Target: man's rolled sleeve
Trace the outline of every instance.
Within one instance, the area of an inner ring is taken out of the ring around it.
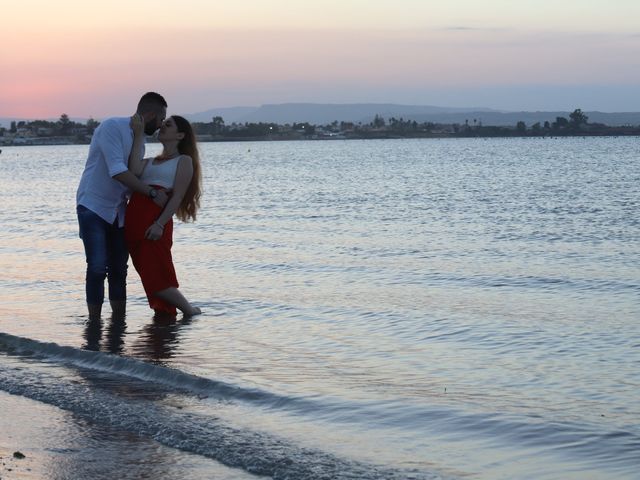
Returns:
[[[115,124],[104,125],[105,127],[101,133],[101,137],[99,141],[99,145],[104,157],[109,175],[113,177],[128,170],[128,158],[124,158],[124,148],[122,135]]]

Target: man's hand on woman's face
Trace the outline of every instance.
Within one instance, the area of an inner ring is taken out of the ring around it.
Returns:
[[[141,114],[136,113],[131,117],[130,121],[130,125],[135,135],[141,134],[144,132],[145,126],[145,121]]]

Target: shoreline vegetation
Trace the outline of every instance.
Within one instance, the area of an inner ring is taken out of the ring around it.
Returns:
[[[576,109],[567,117],[558,116],[554,121],[537,122],[527,126],[522,120],[511,126],[496,126],[484,125],[478,119],[468,119],[463,123],[447,124],[415,121],[392,117],[386,119],[377,114],[370,123],[337,121],[324,125],[314,125],[307,122],[282,124],[262,122],[256,123],[232,123],[227,125],[222,117],[216,116],[209,122],[191,122],[200,142],[307,140],[430,138],[464,138],[531,137],[604,136],[640,136],[640,125],[610,126],[600,123],[589,123],[588,118],[580,109]],[[55,122],[42,120],[11,122],[10,128],[0,127],[0,146],[89,144],[99,122],[91,118],[85,124],[72,121],[65,113]]]

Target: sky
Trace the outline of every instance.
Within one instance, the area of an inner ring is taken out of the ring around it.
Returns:
[[[0,33],[0,117],[33,118],[58,118],[62,112],[72,117],[101,117],[130,114],[142,93],[152,90],[162,93],[169,103],[169,113],[195,113],[218,107],[245,106],[293,102],[332,103],[390,103],[460,107],[486,107],[513,111],[559,110],[640,111],[640,0],[325,0],[314,2],[283,0],[181,0],[177,1],[113,0],[98,3],[85,0],[0,0],[3,23]]]

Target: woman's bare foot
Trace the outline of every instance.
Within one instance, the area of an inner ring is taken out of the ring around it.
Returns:
[[[173,305],[182,312],[185,316],[189,317],[201,314],[201,309],[190,304],[178,289],[174,287],[171,287],[164,290],[156,292],[155,295],[171,305]]]
[[[202,313],[201,309],[198,307],[190,306],[190,308],[188,309],[183,310],[183,314],[185,317],[189,317],[198,315]]]

